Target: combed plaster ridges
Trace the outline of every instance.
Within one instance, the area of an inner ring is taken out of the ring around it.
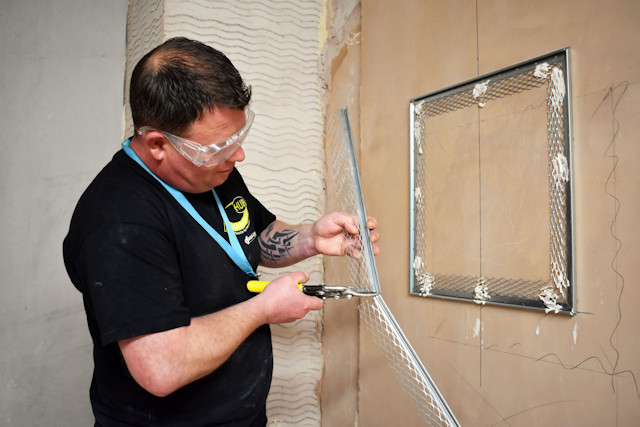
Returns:
[[[164,12],[163,0],[130,0],[127,21],[127,50],[125,82],[125,98],[123,101],[125,105],[125,124],[124,128],[125,132],[123,139],[130,136],[133,132],[133,124],[131,118],[131,113],[129,103],[129,83],[131,75],[136,64],[148,51],[159,44],[163,41],[163,10]]]

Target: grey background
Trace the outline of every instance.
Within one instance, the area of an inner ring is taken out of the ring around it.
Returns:
[[[1,253],[0,260],[0,340],[2,344],[0,368],[0,426],[87,426],[93,423],[88,397],[92,365],[91,348],[81,297],[67,277],[62,260],[61,247],[74,206],[85,187],[117,150],[123,137],[123,83],[125,55],[127,0],[0,0],[0,142]]]

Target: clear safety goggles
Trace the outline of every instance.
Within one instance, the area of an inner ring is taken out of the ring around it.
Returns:
[[[198,143],[164,131],[148,126],[142,126],[138,131],[139,136],[148,131],[159,131],[169,141],[176,150],[198,167],[202,166],[211,167],[223,162],[229,158],[242,144],[247,136],[254,119],[254,112],[248,107],[245,108],[245,123],[241,130],[224,141],[209,145],[202,145]]]

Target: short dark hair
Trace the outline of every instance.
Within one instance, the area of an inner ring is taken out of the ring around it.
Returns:
[[[179,37],[168,40],[145,55],[138,63],[132,73],[129,96],[133,122],[136,129],[145,125],[178,134],[208,111],[212,111],[215,107],[243,109],[249,102],[251,97],[251,88],[244,83],[238,71],[227,57],[216,49],[198,41]]]

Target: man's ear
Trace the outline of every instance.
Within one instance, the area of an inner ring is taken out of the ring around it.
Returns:
[[[139,136],[143,144],[146,148],[149,154],[157,161],[161,161],[165,159],[166,155],[166,151],[169,143],[165,137],[159,131],[151,130],[153,131],[148,131]]]

